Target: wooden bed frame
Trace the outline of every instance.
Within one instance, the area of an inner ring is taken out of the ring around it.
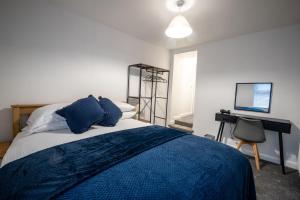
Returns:
[[[49,104],[26,104],[22,105],[11,105],[12,111],[13,133],[14,138],[19,132],[21,132],[22,127],[21,126],[21,120],[22,116],[29,116],[34,110]]]

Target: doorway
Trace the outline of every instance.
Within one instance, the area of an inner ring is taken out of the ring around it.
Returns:
[[[192,132],[193,123],[193,119],[195,99],[196,78],[197,62],[197,51],[190,51],[182,53],[175,54],[173,58],[173,66],[172,87],[171,104],[170,123],[170,127]]]

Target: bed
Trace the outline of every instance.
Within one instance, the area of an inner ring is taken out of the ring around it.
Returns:
[[[39,133],[28,136],[20,135],[20,123],[22,114],[29,114],[34,110],[42,105],[35,105],[25,106],[13,106],[13,117],[15,138],[3,159],[0,171],[0,199],[165,199],[240,200],[256,199],[255,188],[251,166],[247,158],[231,147],[200,137],[176,130],[149,124],[132,119],[121,120],[115,127],[108,127],[96,126],[87,132],[79,135],[71,134],[69,129]]]

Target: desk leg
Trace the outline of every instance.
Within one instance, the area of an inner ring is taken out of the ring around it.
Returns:
[[[221,131],[222,126],[222,122],[221,121],[218,132],[216,139],[216,141],[219,141],[219,139]]]
[[[218,134],[216,140],[216,141],[220,142],[222,139],[223,131],[225,122],[221,122],[219,128]]]
[[[286,174],[285,170],[284,157],[283,143],[282,132],[277,133],[279,134],[279,142],[280,158],[280,162],[282,169],[282,173],[285,174]]]
[[[222,122],[222,127],[219,139],[219,142],[222,142],[223,135],[224,125],[225,127],[225,122]]]

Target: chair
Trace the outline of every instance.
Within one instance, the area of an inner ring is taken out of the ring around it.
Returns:
[[[260,170],[260,158],[257,143],[261,143],[265,142],[265,134],[263,124],[261,120],[255,120],[243,118],[239,118],[237,122],[236,126],[234,130],[233,135],[237,138],[241,140],[238,145],[237,148],[238,150],[244,144],[248,144],[252,146],[254,155],[255,157],[256,166],[257,170]]]

